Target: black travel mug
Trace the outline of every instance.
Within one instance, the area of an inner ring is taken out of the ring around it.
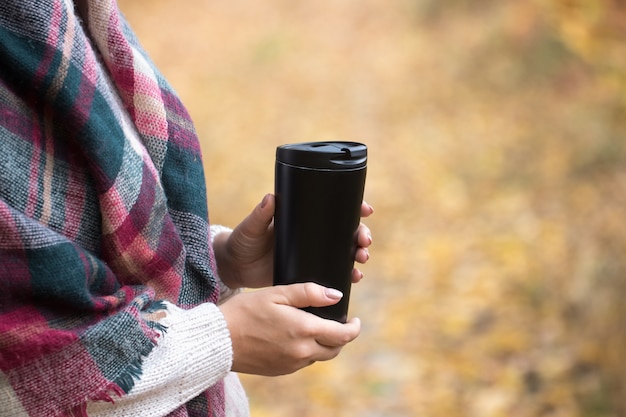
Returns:
[[[346,323],[351,286],[351,277],[357,245],[357,232],[360,222],[360,210],[363,199],[367,162],[367,147],[363,144],[352,142],[310,142],[279,146],[276,151],[275,180],[275,195],[276,205],[274,221],[275,240],[274,253],[274,285],[308,282],[312,282],[341,291],[344,296],[336,305],[325,307],[310,307],[303,309],[327,319]]]

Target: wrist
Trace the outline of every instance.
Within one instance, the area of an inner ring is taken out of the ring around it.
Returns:
[[[212,236],[212,242],[218,274],[221,280],[228,288],[235,289],[241,288],[240,281],[236,276],[229,244],[229,240],[232,233],[232,229],[222,228]]]

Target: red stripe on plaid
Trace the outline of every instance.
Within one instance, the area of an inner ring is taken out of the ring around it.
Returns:
[[[62,350],[46,356],[40,361],[29,363],[6,372],[8,378],[27,413],[31,416],[41,416],[62,415],[84,403],[85,399],[92,398],[96,392],[101,396],[109,391],[120,391],[114,385],[103,377],[98,365],[80,343],[77,341],[67,346]],[[49,392],[56,392],[59,397],[69,399],[67,407],[61,408],[62,402],[51,402],[49,398]],[[35,368],[42,366],[58,371],[53,375],[44,375]],[[30,376],[28,380],[22,379],[26,375]],[[83,375],[90,375],[90,378],[84,378]]]
[[[25,306],[0,315],[0,333],[2,337],[0,341],[0,369],[6,372],[19,366],[23,366],[40,357],[60,350],[72,342],[78,339],[76,335],[70,332],[58,330],[50,328],[46,318],[35,308],[31,306]]]

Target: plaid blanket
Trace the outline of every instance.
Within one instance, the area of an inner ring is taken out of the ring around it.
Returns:
[[[29,416],[83,414],[87,400],[110,400],[129,391],[141,373],[142,359],[154,348],[163,329],[153,318],[162,306],[163,299],[187,309],[204,302],[217,302],[219,292],[213,256],[208,237],[208,217],[203,169],[198,141],[187,112],[137,42],[113,0],[89,0],[88,18],[78,19],[71,0],[1,0],[0,13],[0,376],[7,379]],[[223,388],[218,383],[193,402],[193,406],[178,415],[223,415]]]

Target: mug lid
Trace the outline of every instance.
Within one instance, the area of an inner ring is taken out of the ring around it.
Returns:
[[[333,141],[329,142],[308,142],[284,145],[277,147],[276,154],[276,161],[297,167],[312,169],[337,170],[353,170],[362,168],[367,165],[367,146],[361,143],[354,142]]]

